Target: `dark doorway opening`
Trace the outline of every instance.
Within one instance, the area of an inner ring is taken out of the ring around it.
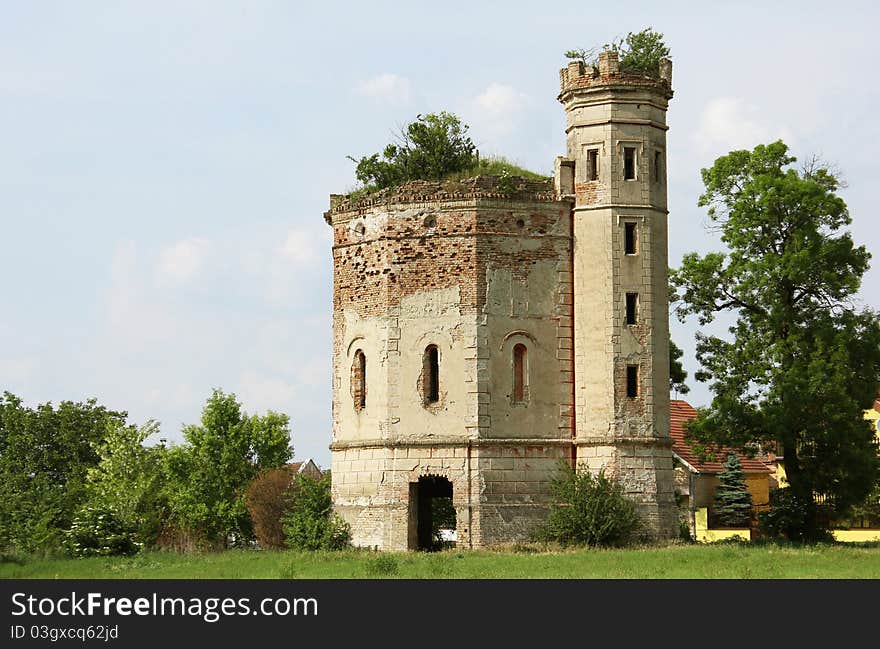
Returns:
[[[452,503],[453,491],[452,483],[446,478],[437,476],[422,476],[418,482],[410,484],[410,548],[425,551],[434,551],[455,546],[456,517],[454,507]]]

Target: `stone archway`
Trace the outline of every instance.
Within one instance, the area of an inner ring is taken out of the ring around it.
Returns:
[[[432,475],[418,477],[418,482],[411,482],[409,486],[409,548],[424,551],[438,550],[442,545],[436,537],[437,524],[442,524],[444,528],[456,530],[455,508],[452,506],[453,488],[452,482],[447,477]]]

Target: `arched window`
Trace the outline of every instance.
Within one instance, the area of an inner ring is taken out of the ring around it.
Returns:
[[[357,350],[354,356],[351,379],[352,383],[352,393],[355,410],[359,411],[365,408],[366,404],[366,359],[363,350]]]
[[[425,351],[423,359],[423,396],[425,405],[439,402],[439,351],[436,345],[429,345]]]
[[[513,389],[512,400],[516,403],[525,403],[528,399],[528,378],[527,355],[527,349],[524,344],[518,343],[513,347]]]

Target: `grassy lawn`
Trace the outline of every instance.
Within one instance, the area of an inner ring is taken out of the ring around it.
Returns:
[[[880,545],[821,545],[799,548],[774,545],[717,544],[713,545],[678,545],[623,550],[531,551],[449,551],[438,553],[380,553],[354,550],[343,552],[243,551],[197,554],[151,552],[128,558],[54,559],[33,559],[18,563],[7,562],[0,564],[0,578],[265,578],[269,579],[314,578],[685,578],[880,578]]]

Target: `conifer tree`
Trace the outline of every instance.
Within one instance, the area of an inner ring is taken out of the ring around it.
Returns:
[[[716,489],[713,506],[713,513],[716,524],[725,527],[748,527],[751,514],[752,500],[745,483],[745,475],[740,461],[736,453],[730,452],[727,457],[724,464],[724,469],[719,475],[719,485]]]

